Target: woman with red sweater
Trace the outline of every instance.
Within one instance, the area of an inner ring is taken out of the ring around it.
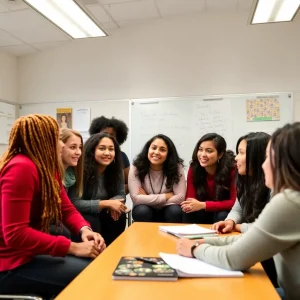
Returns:
[[[67,196],[62,184],[62,174],[59,159],[63,145],[59,141],[59,130],[58,125],[52,117],[41,115],[29,115],[18,119],[14,124],[10,134],[8,149],[1,158],[0,163],[0,293],[29,293],[38,294],[44,297],[49,297],[57,294],[73,280],[88,264],[90,260],[84,258],[95,258],[106,248],[103,238],[97,233],[91,231],[89,223],[85,221],[72,204]],[[52,221],[58,226],[63,223],[72,233],[81,234],[82,243],[74,243],[63,236],[51,236],[48,231]]]
[[[235,179],[236,171],[234,165],[235,164],[232,152],[226,150],[226,142],[223,137],[215,133],[208,133],[201,138],[197,143],[193,152],[192,159],[188,173],[187,180],[187,188],[186,199],[181,205],[183,212],[183,223],[194,223],[211,224],[220,220],[224,220],[234,204],[236,197]]]

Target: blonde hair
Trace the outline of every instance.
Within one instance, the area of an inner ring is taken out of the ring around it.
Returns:
[[[81,197],[83,192],[83,150],[81,155],[78,161],[77,166],[73,167],[72,167],[74,171],[76,180],[75,187],[76,185],[76,195],[77,197]],[[63,143],[66,143],[71,136],[74,135],[80,138],[81,139],[81,143],[83,146],[83,139],[80,133],[77,131],[71,129],[65,128],[61,129],[60,130],[60,141],[61,139]]]
[[[61,187],[60,183],[62,178],[61,167],[59,160],[58,150],[57,152],[59,128],[56,120],[49,116],[37,114],[24,116],[16,120],[12,128],[10,133],[8,149],[3,155],[0,160],[0,170],[1,172],[11,159],[19,153],[21,153],[29,157],[35,164],[40,178],[41,196],[42,207],[41,208],[42,213],[41,220],[41,230],[45,232],[49,232],[50,223],[55,220],[56,226],[62,218],[61,207],[61,199],[60,197]]]

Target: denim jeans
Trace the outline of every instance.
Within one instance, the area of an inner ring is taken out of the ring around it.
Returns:
[[[59,257],[52,257],[48,255],[38,255],[29,262],[21,266],[9,271],[0,272],[0,294],[31,294],[38,295],[42,297],[49,298],[58,294],[90,263],[91,259],[79,258],[73,256]]]
[[[172,205],[166,206],[160,209],[157,209],[147,205],[141,204],[142,205],[138,205],[133,208],[132,217],[134,221],[139,222],[157,222],[178,223],[182,223],[182,211],[180,206],[178,205]]]

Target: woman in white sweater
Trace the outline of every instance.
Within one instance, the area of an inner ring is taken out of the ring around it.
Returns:
[[[179,158],[176,148],[172,140],[163,134],[159,134],[150,139],[145,145],[140,153],[134,161],[129,173],[129,191],[134,205],[133,210],[133,220],[141,222],[163,222],[182,223],[182,213],[180,205],[185,198],[186,190],[186,186],[183,165],[183,160]]]
[[[249,268],[257,262],[273,257],[278,275],[278,281],[280,286],[284,292],[285,300],[298,300],[300,296],[300,204],[300,157],[299,153],[300,141],[300,122],[291,125],[289,124],[278,130],[274,133],[267,148],[266,155],[266,159],[263,165],[266,186],[273,191],[273,196],[256,221],[246,233],[240,236],[231,236],[223,238],[208,238],[196,242],[185,239],[180,240],[177,244],[177,250],[179,254],[196,258],[219,267],[234,270],[244,270]]]

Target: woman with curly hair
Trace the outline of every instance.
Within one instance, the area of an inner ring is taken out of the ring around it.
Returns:
[[[165,222],[182,223],[182,214],[180,206],[185,196],[186,188],[183,164],[183,160],[179,158],[175,145],[170,138],[162,134],[158,134],[149,140],[145,145],[140,153],[134,161],[129,173],[129,191],[134,205],[133,210],[133,220],[143,222]]]
[[[113,117],[109,119],[103,116],[102,116],[92,120],[89,130],[90,135],[92,135],[98,133],[105,133],[110,135],[114,137],[117,141],[119,145],[121,145],[126,141],[128,134],[128,128],[126,124],[122,121]],[[128,192],[128,176],[130,168],[130,163],[128,158],[126,154],[122,151],[121,152],[124,174],[125,186],[125,190],[127,194]]]
[[[126,218],[125,214],[126,210],[125,202],[124,179],[122,165],[121,151],[117,142],[112,136],[104,133],[98,133],[91,136],[84,145],[84,169],[83,190],[82,199],[72,199],[75,206],[85,219],[89,221],[94,231],[101,233],[105,240],[107,245],[111,243],[124,231],[126,223]]]
[[[235,180],[236,170],[234,166],[234,157],[231,152],[226,152],[226,142],[223,137],[215,133],[208,133],[201,138],[197,143],[194,149],[187,178],[187,190],[186,199],[181,205],[183,212],[183,223],[195,223],[210,224],[219,221],[224,220],[235,202],[236,196]]]

